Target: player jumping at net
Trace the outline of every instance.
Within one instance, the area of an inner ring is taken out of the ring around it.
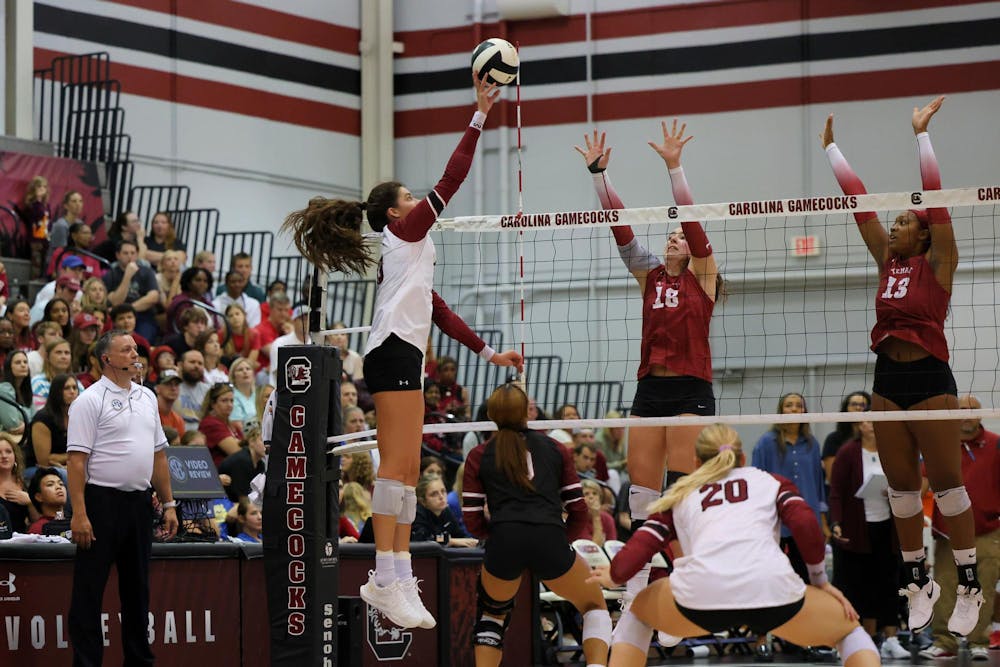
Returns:
[[[497,366],[523,367],[521,355],[515,351],[495,352],[464,323],[432,288],[436,252],[429,230],[468,174],[485,119],[500,93],[495,85],[473,78],[478,108],[450,159],[440,180],[426,197],[418,200],[401,182],[387,182],[374,186],[365,203],[313,198],[306,209],[290,214],[282,227],[293,232],[294,242],[300,253],[322,270],[335,270],[362,275],[375,262],[361,232],[363,211],[372,229],[381,234],[381,256],[377,270],[377,290],[373,318],[362,369],[376,407],[378,448],[381,459],[372,499],[376,562],[368,582],[361,587],[361,597],[399,626],[433,628],[437,623],[422,603],[409,558],[410,530],[416,511],[415,485],[418,480],[424,409],[422,385],[424,352],[432,321],[448,335]]]
[[[907,211],[897,216],[888,233],[874,212],[854,213],[859,231],[877,265],[880,277],[871,347],[877,356],[872,394],[872,411],[890,411],[958,409],[957,387],[948,363],[949,351],[943,330],[959,256],[950,216],[946,208]],[[874,423],[879,456],[889,483],[889,500],[900,542],[906,585],[900,592],[909,599],[909,629],[918,632],[930,624],[941,587],[928,576],[925,565],[920,460],[922,456],[937,506],[948,523],[959,580],[957,602],[947,625],[951,633],[965,637],[975,628],[983,598],[977,571],[974,525],[971,503],[961,475],[960,421],[879,421]],[[912,114],[912,125],[917,141],[923,190],[940,190],[942,178],[926,127],[945,99],[939,97]],[[829,116],[820,139],[844,194],[865,194],[865,188],[833,140],[833,115]]]
[[[524,572],[530,572],[578,609],[583,618],[581,643],[588,666],[606,664],[613,626],[599,585],[588,581],[590,566],[570,547],[570,542],[581,535],[589,520],[571,451],[538,431],[527,430],[528,400],[524,390],[510,382],[496,389],[487,401],[487,413],[499,430],[490,440],[475,447],[467,457],[463,479],[463,514],[467,528],[475,536],[488,538],[478,587],[476,620],[474,630],[476,667],[500,665],[504,638]],[[490,515],[488,524],[484,515],[488,506]]]
[[[759,634],[771,632],[798,645],[836,645],[847,667],[873,667],[881,663],[872,639],[858,623],[856,612],[840,591],[827,581],[824,562],[825,552],[824,537],[815,516],[790,480],[745,465],[739,434],[724,424],[706,426],[696,441],[696,470],[677,482],[648,509],[653,513],[613,560],[610,568],[598,568],[593,579],[609,589],[630,578],[672,539],[679,539],[684,555],[675,560],[673,573],[642,590],[619,620],[612,649],[611,666],[645,665],[653,627],[675,636],[700,636],[744,625]],[[807,586],[793,569],[777,543],[779,523],[788,525],[808,565],[811,584]]]
[[[722,281],[710,244],[700,222],[685,222],[668,234],[663,258],[657,257],[640,243],[629,226],[611,227],[622,261],[639,284],[643,300],[641,357],[631,417],[660,417],[715,414],[709,334],[709,325]],[[639,528],[648,515],[648,506],[661,496],[664,468],[668,468],[667,487],[694,469],[694,445],[701,428],[697,426],[629,428],[627,467],[631,481],[629,504],[633,532]],[[662,121],[663,144],[649,143],[667,165],[676,204],[686,205],[694,203],[681,163],[682,148],[694,137],[685,135],[686,123],[678,127],[676,118],[670,130]],[[593,175],[594,185],[604,210],[626,208],[612,186],[607,170],[612,149],[605,146],[605,134],[594,131],[593,138],[585,135],[586,149],[576,147]],[[645,587],[649,577],[648,564],[627,582],[626,603]]]

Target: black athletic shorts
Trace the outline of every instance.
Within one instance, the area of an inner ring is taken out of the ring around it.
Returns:
[[[561,577],[572,568],[576,559],[576,553],[567,538],[565,528],[553,525],[512,522],[491,524],[489,536],[486,542],[483,568],[495,577],[508,581],[517,579],[527,570],[543,581]]]
[[[642,417],[667,417],[688,414],[710,416],[715,414],[715,401],[712,383],[700,378],[689,376],[668,376],[664,377],[647,375],[638,381],[637,387],[630,415]]]
[[[934,396],[947,395],[957,396],[957,386],[951,370],[947,363],[931,355],[913,362],[897,362],[883,354],[878,353],[875,368],[873,392],[894,403],[905,410],[918,403]]]
[[[693,623],[706,630],[713,633],[721,632],[736,627],[746,625],[759,637],[786,623],[798,613],[804,605],[804,597],[794,603],[773,607],[719,610],[697,610],[686,608],[675,601],[676,606],[683,616]]]
[[[397,391],[422,390],[423,366],[423,353],[418,348],[403,340],[393,333],[388,336],[380,345],[365,355],[363,362],[363,372],[369,393],[374,394],[384,391]]]

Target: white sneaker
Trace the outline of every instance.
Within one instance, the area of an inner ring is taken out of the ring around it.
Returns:
[[[664,648],[671,648],[678,645],[684,638],[674,636],[662,631],[657,631],[657,642]]]
[[[919,587],[914,583],[910,583],[904,588],[899,590],[899,594],[906,597],[908,601],[909,616],[908,625],[911,633],[918,633],[928,626],[933,618],[933,608],[940,595],[940,586],[931,578],[925,586]]]
[[[432,614],[426,609],[420,597],[419,582],[414,576],[410,578],[398,581],[407,601],[413,609],[420,613],[422,619],[418,627],[426,629],[433,629],[436,625],[436,621]]]
[[[979,645],[970,647],[970,656],[972,661],[988,661],[990,658],[989,652],[986,647]]]
[[[883,659],[906,659],[910,657],[910,652],[899,643],[898,636],[888,637],[884,640],[880,649],[880,654]]]
[[[919,655],[924,658],[929,659],[950,659],[956,657],[955,653],[946,650],[937,645],[932,644],[932,645],[920,651]]]
[[[956,636],[964,637],[973,632],[979,620],[979,611],[984,602],[984,597],[980,588],[972,588],[959,584],[957,591],[956,605],[948,622],[948,629],[950,633]]]
[[[371,570],[369,574],[369,581],[360,587],[360,596],[368,605],[375,608],[381,612],[393,623],[403,628],[411,628],[418,627],[423,620],[422,614],[413,608],[409,602],[398,580],[392,582],[389,586],[381,587],[375,584],[375,571]]]

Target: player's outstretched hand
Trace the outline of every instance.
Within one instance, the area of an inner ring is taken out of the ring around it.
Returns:
[[[523,373],[523,359],[520,353],[513,350],[507,350],[509,351],[495,353],[490,360],[490,362],[498,366],[512,366],[516,368],[519,373]]]
[[[940,108],[946,96],[939,96],[922,108],[914,107],[912,115],[912,124],[915,135],[926,131],[930,120]]]
[[[584,134],[586,150],[578,146],[574,146],[575,150],[582,155],[589,170],[593,173],[599,173],[605,170],[608,166],[612,147],[605,148],[606,132],[600,132],[595,128],[593,131],[593,139],[588,135]]]
[[[488,82],[479,78],[477,74],[473,70],[472,77],[477,99],[477,108],[481,113],[488,114],[494,104],[499,97],[501,92],[499,86],[495,83]]]
[[[678,120],[674,118],[671,129],[668,130],[666,121],[661,121],[661,126],[663,137],[663,144],[658,144],[651,141],[648,143],[666,163],[668,168],[673,169],[680,166],[682,152],[684,147],[693,137],[690,135],[685,138],[686,123],[682,123],[678,131]]]

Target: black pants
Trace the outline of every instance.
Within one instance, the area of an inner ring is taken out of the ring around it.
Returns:
[[[153,656],[147,641],[149,594],[149,565],[152,537],[152,513],[150,491],[129,492],[87,484],[84,491],[87,515],[92,525],[94,540],[89,549],[76,549],[71,605],[69,615],[69,632],[74,652],[73,667],[100,667],[103,656],[103,638],[100,621],[103,596],[112,564],[118,569],[122,643],[125,667],[134,667],[153,664]]]
[[[897,610],[899,598],[896,591],[901,587],[899,582],[901,559],[898,548],[893,545],[893,519],[866,523],[870,548],[869,553],[858,553],[834,546],[834,585],[841,590],[863,619],[876,619],[878,628],[899,625]]]
[[[804,582],[808,585],[810,580],[807,566],[797,546],[792,537],[781,537],[779,544],[780,548],[786,555],[793,569]]]

